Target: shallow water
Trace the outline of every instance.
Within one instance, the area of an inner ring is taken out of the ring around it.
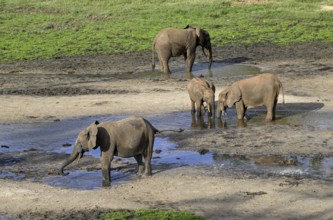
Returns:
[[[249,157],[245,155],[233,155],[209,153],[202,155],[197,152],[177,150],[177,145],[169,140],[167,136],[156,136],[152,164],[155,172],[159,172],[159,165],[171,167],[169,168],[183,166],[205,166],[218,172],[222,171],[251,173],[261,175],[280,175],[319,178],[329,180],[333,180],[333,157],[309,157],[298,155],[290,155],[286,156],[276,155],[259,155]],[[88,117],[52,122],[22,124],[0,125],[0,136],[1,144],[0,153],[35,149],[69,154],[72,150],[72,146],[68,147],[62,146],[65,144],[73,144],[79,131],[96,120],[102,121],[111,120],[118,120],[126,116],[106,116]],[[173,129],[181,128],[193,130],[202,129],[235,129],[240,126],[236,119],[234,110],[230,109],[227,116],[220,120],[216,120],[210,123],[206,117],[200,120],[195,117],[192,117],[190,112],[177,112],[160,115],[149,115],[145,116],[153,125],[159,129]],[[281,124],[291,126],[297,125],[306,126],[311,126],[315,129],[320,129],[329,130],[333,129],[332,112],[317,112],[319,111],[300,112],[293,114],[281,111],[277,115],[276,124]],[[82,171],[78,170],[70,173],[68,176],[52,176],[44,178],[43,181],[51,185],[71,188],[88,189],[93,189],[101,186],[101,171]],[[121,172],[116,170],[112,170],[112,184],[122,184],[137,178],[135,172]],[[265,112],[259,109],[248,113],[249,120],[245,123],[245,127],[257,126],[262,126]],[[9,173],[0,173],[0,178],[20,179],[25,178],[23,174],[19,176]],[[85,154],[99,157],[99,150],[95,150]],[[2,161],[0,165],[10,165],[14,161]],[[135,160],[131,158],[123,160],[135,164]],[[161,153],[156,153],[158,149]],[[316,108],[320,106],[313,106]]]
[[[170,78],[182,79],[186,78],[203,76],[206,77],[216,77],[229,78],[229,79],[242,77],[243,78],[252,76],[261,72],[261,68],[253,65],[237,64],[231,64],[219,62],[214,62],[210,70],[208,70],[208,63],[199,63],[194,65],[192,70],[192,74],[185,74],[185,69],[184,65],[180,65],[179,67],[171,69],[171,75],[166,77],[163,73],[162,75],[159,68],[154,71],[146,71],[134,74],[135,73],[127,73],[115,74],[111,76],[117,78],[122,79],[145,78]]]
[[[152,159],[153,172],[159,172],[160,167],[197,166],[204,166],[217,172],[223,171],[252,173],[260,175],[282,175],[319,178],[333,180],[333,157],[309,157],[298,155],[266,155],[248,156],[207,153],[202,155],[197,152],[177,150],[177,145],[169,140],[167,136],[156,136],[154,147],[155,152]],[[125,116],[108,115],[110,116],[96,116],[70,119],[59,121],[40,122],[23,124],[0,124],[0,153],[13,152],[19,152],[32,149],[62,153],[70,153],[78,133],[96,120],[103,121],[109,120],[114,121],[127,117]],[[175,129],[182,128],[191,130],[206,129],[234,129],[241,127],[263,126],[266,112],[264,108],[256,108],[247,110],[247,121],[237,121],[235,109],[228,109],[227,114],[220,119],[209,120],[205,117],[199,119],[191,115],[190,111],[182,112],[176,112],[160,115],[148,115],[144,116],[158,129]],[[333,130],[333,112],[322,111],[323,103],[289,103],[284,105],[278,104],[275,124],[289,126],[310,126],[316,130]],[[83,189],[92,189],[100,187],[102,178],[101,171],[85,171],[77,170],[72,172],[67,176],[51,176],[44,178],[43,182],[56,186]],[[193,76],[218,76],[235,77],[251,75],[258,73],[260,69],[258,67],[235,64],[214,63],[211,71],[207,71],[208,64],[198,64],[194,66]],[[137,178],[135,172],[122,172],[112,169],[112,184],[122,184]],[[0,178],[23,179],[25,174],[17,175],[0,171]],[[183,66],[174,71],[173,77],[183,78]],[[0,166],[9,166],[16,161],[0,161]],[[95,150],[85,154],[99,157],[101,151]],[[135,160],[131,158],[123,160],[135,164]],[[149,77],[151,73],[146,72],[142,77]],[[63,145],[71,145],[69,148]],[[158,149],[161,153],[156,153]]]

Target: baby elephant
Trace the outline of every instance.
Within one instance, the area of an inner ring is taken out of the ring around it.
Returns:
[[[214,116],[215,118],[215,87],[213,83],[209,84],[206,80],[202,78],[194,77],[189,83],[187,87],[189,95],[191,102],[191,110],[193,114],[197,111],[197,116],[200,117],[202,112],[201,110],[204,106],[203,107],[204,102],[206,103],[208,112],[210,117]]]
[[[138,173],[140,176],[144,170],[146,176],[150,176],[152,174],[151,169],[151,162],[153,150],[154,138],[154,134],[163,132],[156,129],[144,118],[132,116],[132,117],[114,122],[109,122],[111,121],[101,123],[97,122],[93,123],[88,127],[79,133],[73,150],[68,160],[64,162],[60,169],[60,174],[65,175],[70,174],[63,172],[64,168],[78,158],[79,161],[85,152],[100,147],[101,153],[101,164],[103,179],[103,186],[110,186],[110,166],[114,156],[125,157],[123,158],[133,157],[136,159],[138,166]],[[144,157],[146,163],[143,163],[142,157]],[[163,130],[166,131],[173,131],[171,130]],[[181,132],[182,130],[176,131]]]
[[[271,73],[262,73],[260,75],[246,79],[241,80],[234,83],[229,87],[224,90],[219,94],[218,101],[218,117],[221,117],[221,113],[224,114],[227,107],[231,108],[234,104],[236,106],[237,118],[242,119],[244,118],[247,107],[265,106],[267,110],[266,121],[270,121],[275,120],[275,111],[279,93],[282,89],[283,99],[284,104],[284,96],[283,89],[282,85],[280,81],[276,76]]]

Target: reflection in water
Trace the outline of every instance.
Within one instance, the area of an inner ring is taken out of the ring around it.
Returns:
[[[215,169],[220,170],[227,170],[245,172],[268,175],[271,174],[276,175],[304,177],[311,177],[324,179],[328,180],[333,181],[333,157],[326,157],[320,156],[310,157],[295,155],[259,155],[251,156],[241,155],[219,154],[213,154],[214,164]]]
[[[192,72],[188,73],[184,72],[184,67],[182,66],[176,69],[173,69],[171,74],[167,74],[161,73],[160,75],[161,79],[165,79],[164,80],[168,79],[172,77],[190,79],[196,76],[196,77],[200,76],[207,77],[213,77],[220,76],[227,77],[232,76],[230,77],[241,76],[251,76],[260,72],[260,68],[255,66],[249,65],[237,64],[223,63],[219,62],[215,62],[212,66],[212,68],[208,69],[206,63],[198,63],[193,66]]]
[[[81,189],[91,189],[100,188],[102,184],[102,174],[101,170],[95,171],[89,171],[75,170],[71,171],[70,175],[66,176],[52,176],[43,178],[43,182],[53,186],[59,186],[68,188]],[[111,178],[112,180],[111,185],[124,184],[129,181],[137,178],[135,174],[131,172],[123,172],[112,170],[111,173],[112,173]]]
[[[243,156],[241,155],[222,155],[209,153],[202,155],[196,152],[186,151],[178,151],[176,144],[163,137],[156,137],[154,148],[162,151],[153,161],[153,165],[158,166],[161,164],[173,166],[190,165],[204,165],[211,169],[219,171],[235,171],[253,173],[264,175],[282,175],[321,178],[332,180],[333,176],[333,157],[318,156],[312,157],[276,155]],[[109,116],[100,116],[77,118],[55,122],[46,122],[23,124],[6,124],[0,125],[0,135],[1,145],[6,147],[0,148],[0,153],[28,150],[32,148],[37,150],[67,153],[71,153],[72,147],[62,147],[64,143],[68,143],[73,144],[79,132],[88,125],[95,120],[104,121],[110,120],[113,121],[121,119],[127,116],[107,115]],[[149,115],[145,116],[156,128],[161,129],[187,128],[192,129],[235,129],[239,127],[261,126],[265,125],[262,119],[264,114],[260,111],[250,112],[250,121],[238,120],[235,117],[235,110],[230,110],[227,115],[221,118],[210,118],[207,116],[196,118],[195,115],[191,117],[189,111],[177,112],[166,114]],[[316,129],[329,130],[333,128],[332,112],[327,112],[309,111],[312,109],[321,105],[314,103],[301,104],[308,110],[298,111],[300,104],[289,104],[288,111],[277,111],[279,118],[273,124],[291,126],[291,130],[294,126],[310,126]],[[92,178],[96,175],[96,183],[92,183],[92,189],[96,186],[100,186],[101,178],[101,174],[88,171],[88,176]],[[11,173],[0,172],[0,178],[24,178]],[[4,160],[0,161],[0,166],[9,166],[13,163],[19,163],[20,159],[15,160]],[[90,151],[89,154],[96,157],[100,157],[100,150]],[[122,171],[118,176],[126,182],[126,177]],[[62,180],[55,180],[57,183],[61,185]],[[133,171],[130,175],[136,176]],[[328,141],[323,139],[323,144]],[[71,175],[66,177],[70,179]],[[68,183],[73,185],[77,183]],[[80,173],[78,170],[78,177]],[[112,178],[116,177],[114,174]]]
[[[190,114],[192,115],[191,128],[194,129],[211,129],[215,128],[215,119],[212,117],[207,117],[207,121],[205,121],[204,116],[196,116],[196,114],[194,113]]]
[[[247,127],[247,124],[245,120],[243,119],[237,119],[237,127],[239,128],[243,128]]]
[[[206,121],[204,116],[196,116],[196,115],[192,113],[192,118],[190,127],[193,129],[212,129],[219,128],[226,129],[230,128],[228,126],[227,120],[222,120],[222,118],[207,117]],[[237,120],[236,123],[236,127],[239,128],[243,128],[247,127],[247,125],[246,121],[242,119],[243,120]],[[229,122],[231,129],[235,125],[231,122]]]
[[[188,72],[183,75],[185,75],[185,79],[192,79],[194,77],[192,73],[193,72]]]

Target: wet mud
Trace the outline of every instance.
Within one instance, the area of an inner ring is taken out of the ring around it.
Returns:
[[[197,118],[188,111],[172,112],[166,114],[144,115],[158,129],[182,128],[186,130],[179,134],[169,134],[156,137],[152,165],[154,174],[184,166],[199,167],[214,176],[233,175],[240,178],[245,178],[279,176],[292,178],[280,183],[283,186],[295,186],[304,181],[318,179],[331,184],[333,180],[333,110],[327,107],[325,101],[331,101],[330,95],[321,95],[319,100],[308,102],[288,102],[284,105],[278,103],[276,121],[269,123],[264,122],[266,112],[264,108],[256,108],[247,110],[247,120],[237,121],[235,110],[229,109],[228,114],[220,119]],[[119,120],[127,115],[111,115],[83,117],[61,120],[51,115],[45,118],[35,118],[35,123],[0,123],[0,179],[37,182],[63,188],[90,190],[100,188],[102,179],[98,150],[90,152],[77,164],[73,163],[65,169],[71,173],[64,177],[58,174],[59,168],[69,155],[76,137],[79,132],[94,120]],[[159,72],[151,72],[150,63],[145,59],[150,56],[150,52],[140,53],[90,57],[64,58],[7,64],[0,64],[0,95],[35,96],[39,97],[50,96],[76,96],[96,94],[142,94],[141,88],[109,87],[108,82],[136,82],[165,83]],[[291,96],[300,97],[318,96],[318,91],[322,92],[319,85],[316,89],[304,87],[299,88],[293,84],[319,76],[324,77],[332,73],[333,65],[328,61],[333,58],[332,46],[319,43],[283,47],[271,45],[232,46],[216,48],[213,54],[221,55],[214,61],[211,72],[206,69],[208,64],[203,56],[198,54],[192,75],[205,77],[217,82],[218,87],[227,86],[239,79],[255,74],[259,71],[274,71],[285,83],[285,92]],[[112,164],[111,176],[113,184],[127,184],[137,180],[135,159],[116,159]],[[77,210],[73,210],[63,215],[51,212],[39,213],[28,211],[17,217],[24,219],[55,219],[81,215],[85,218],[94,218],[106,210],[96,209],[89,214]],[[171,63],[172,78],[168,81],[177,90],[182,91],[181,87],[187,83],[183,73],[183,59],[174,59]],[[164,93],[171,89],[162,88],[148,88],[149,92]],[[246,196],[262,196],[264,192],[244,192]],[[104,103],[95,103],[102,107]]]
[[[184,134],[170,134],[166,136],[156,136],[154,147],[155,151],[152,162],[154,173],[181,166],[203,166],[207,169],[215,171],[217,176],[219,172],[237,172],[267,176],[272,175],[290,176],[300,178],[315,178],[333,181],[333,154],[329,146],[333,146],[330,132],[333,128],[333,121],[328,120],[333,112],[319,113],[314,111],[322,106],[320,103],[310,104],[311,108],[296,106],[288,107],[288,113],[279,108],[276,121],[270,124],[264,123],[265,109],[248,112],[248,120],[239,122],[233,109],[221,119],[210,119],[206,117],[198,117],[188,112],[178,112],[160,115],[146,115],[145,117],[155,126],[161,129],[168,129],[178,127],[185,129]],[[99,159],[100,153],[98,149],[87,153],[86,157],[79,164],[73,163],[70,167],[70,176],[59,176],[58,169],[70,154],[77,135],[84,126],[90,123],[91,117],[60,121],[29,124],[16,124],[0,126],[2,144],[0,159],[2,168],[0,178],[20,180],[27,179],[33,181],[39,181],[55,186],[83,189],[95,189],[101,186],[101,173]],[[134,159],[119,159],[113,160],[112,179],[112,184],[123,184],[136,178],[136,163]],[[312,145],[300,147],[311,148],[313,144],[322,146],[323,150],[315,152],[293,151],[284,152],[280,146],[286,144],[292,144],[291,140],[285,140],[287,136],[295,135],[300,132],[304,135],[295,142],[295,149],[300,149],[298,145]],[[94,118],[100,121],[114,121],[127,116],[95,116]],[[329,132],[325,135],[315,136],[314,131]],[[253,149],[251,153],[241,153],[245,149]],[[196,140],[199,138],[203,139],[204,143]],[[256,141],[251,137],[257,135]],[[292,108],[296,111],[291,114]],[[272,148],[279,149],[274,151]]]

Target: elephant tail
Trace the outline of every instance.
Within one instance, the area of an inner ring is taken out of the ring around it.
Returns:
[[[179,128],[179,130],[170,129],[160,130],[159,130],[152,125],[149,121],[143,118],[143,119],[148,126],[149,124],[149,128],[150,126],[153,132],[153,134],[160,134],[166,132],[179,132],[179,133],[185,130],[181,128]]]
[[[154,130],[155,135],[156,134],[161,134],[165,132],[175,132],[179,133],[184,131],[184,129],[180,128],[178,130],[170,129],[160,130],[156,130],[158,129]]]
[[[155,69],[155,39],[152,45],[152,71],[156,70]]]

